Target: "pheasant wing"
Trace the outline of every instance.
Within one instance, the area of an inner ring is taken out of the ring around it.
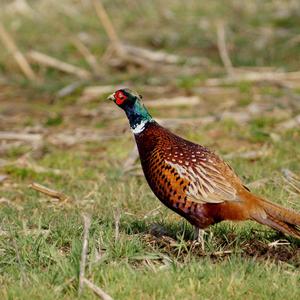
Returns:
[[[192,164],[185,165],[176,163],[170,161],[166,162],[178,173],[180,177],[189,182],[188,187],[186,191],[187,199],[194,202],[201,203],[221,203],[225,201],[240,201],[236,190],[213,164],[199,160]],[[226,165],[222,162],[224,167]]]

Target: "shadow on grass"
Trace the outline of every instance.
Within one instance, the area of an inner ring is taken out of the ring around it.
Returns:
[[[133,220],[120,228],[128,234],[139,234],[144,242],[153,250],[162,252],[180,261],[186,261],[186,258],[209,257],[214,261],[224,260],[237,255],[247,259],[247,258],[267,261],[271,261],[275,263],[287,263],[296,267],[300,267],[300,241],[283,235],[281,233],[270,230],[261,230],[251,226],[252,223],[244,226],[239,226],[229,223],[221,223],[211,227],[206,230],[205,239],[205,251],[203,251],[200,244],[194,240],[194,232],[192,227],[188,223],[184,221],[177,223],[153,222],[148,225],[144,220]]]

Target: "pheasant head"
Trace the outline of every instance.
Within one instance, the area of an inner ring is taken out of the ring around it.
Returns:
[[[120,89],[108,97],[108,99],[114,101],[118,106],[124,110],[126,114],[130,124],[130,126],[134,134],[138,134],[142,132],[145,128],[146,124],[153,121],[152,117],[142,102],[141,95],[129,89]]]

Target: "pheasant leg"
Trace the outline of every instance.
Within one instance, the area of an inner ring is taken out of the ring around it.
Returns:
[[[205,242],[204,240],[205,230],[199,228],[195,226],[194,225],[194,229],[195,241],[199,242],[203,251],[205,250]]]

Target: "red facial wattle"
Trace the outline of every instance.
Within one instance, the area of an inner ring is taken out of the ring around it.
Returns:
[[[123,93],[122,91],[117,91],[115,94],[116,104],[118,105],[122,105],[127,98]]]

